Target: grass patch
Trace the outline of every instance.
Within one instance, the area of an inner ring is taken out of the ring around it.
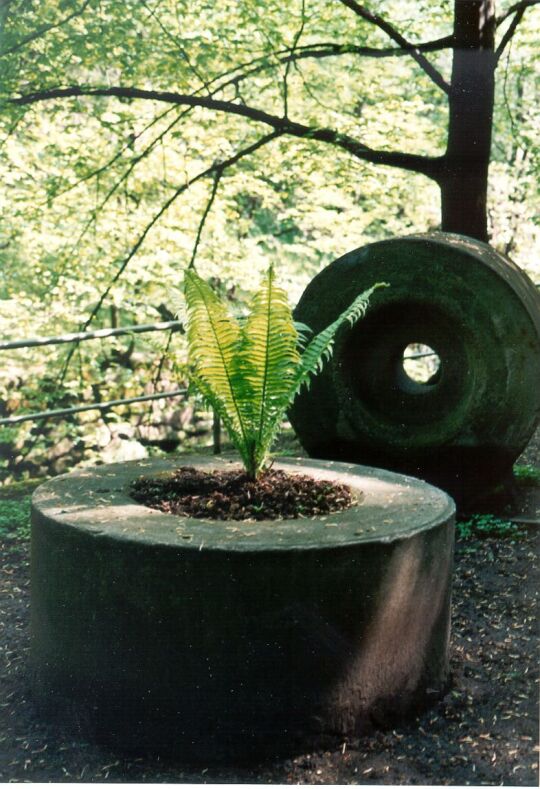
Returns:
[[[482,539],[491,537],[505,539],[522,539],[526,534],[526,529],[522,526],[512,521],[500,518],[491,514],[475,514],[466,520],[457,522],[456,527],[458,536],[463,539],[478,538]]]
[[[15,500],[11,499],[0,500],[0,539],[17,539],[28,540],[30,536],[30,496],[27,495]]]
[[[530,465],[515,465],[513,468],[513,474],[515,479],[521,487],[533,487],[540,486],[540,468],[529,464]]]
[[[35,488],[45,480],[42,479],[29,480],[11,483],[0,487],[0,539],[13,541],[20,540],[27,541],[30,537],[30,517],[31,495]]]
[[[8,499],[19,499],[31,495],[36,488],[45,481],[45,478],[36,478],[38,479],[25,480],[16,482],[12,482],[4,485],[0,485],[0,501]]]

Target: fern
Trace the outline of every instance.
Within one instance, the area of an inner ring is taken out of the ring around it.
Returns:
[[[385,283],[380,283],[358,296],[336,321],[308,342],[309,327],[294,322],[285,291],[276,285],[273,267],[270,267],[260,289],[252,298],[247,319],[241,323],[229,314],[226,303],[217,296],[207,283],[191,270],[185,273],[184,290],[187,307],[187,336],[189,356],[193,369],[189,376],[193,384],[221,419],[241,457],[248,475],[254,479],[265,466],[270,450],[286,411],[301,387],[322,367],[324,360],[331,355],[335,334],[346,320],[352,325],[364,314],[372,293]]]
[[[352,327],[365,313],[371,297],[374,291],[382,287],[388,287],[387,283],[377,283],[371,288],[361,293],[343,313],[330,325],[311,340],[303,352],[297,373],[294,394],[295,396],[304,384],[308,386],[310,377],[322,369],[325,360],[331,357],[335,336],[340,327],[347,321]]]
[[[298,332],[293,321],[286,292],[276,286],[273,270],[270,266],[265,282],[252,299],[248,318],[243,329],[243,342],[239,362],[247,384],[246,390],[254,432],[256,467],[260,467],[266,459],[268,442],[266,437],[283,415],[283,402],[288,403],[300,357],[298,350]]]
[[[240,340],[240,326],[229,314],[225,304],[214,292],[208,284],[192,271],[185,272],[184,287],[187,306],[187,337],[191,358],[197,371],[194,383],[207,398],[211,397],[220,417],[228,419],[234,431],[245,437],[246,430],[237,400],[237,392],[232,380],[234,362],[237,357]]]

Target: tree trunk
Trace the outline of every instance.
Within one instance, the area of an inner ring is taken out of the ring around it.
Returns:
[[[487,186],[490,155],[494,97],[494,78],[496,61],[494,47],[495,21],[495,0],[454,0],[454,48],[449,109],[448,145],[439,177],[442,207],[442,229],[471,236],[483,241],[488,241],[487,222]]]

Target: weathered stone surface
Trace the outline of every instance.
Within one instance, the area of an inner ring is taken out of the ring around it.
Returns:
[[[141,474],[165,473],[175,467],[172,460],[147,460],[88,469],[49,481],[34,493],[32,521],[32,660],[35,696],[44,713],[74,720],[96,737],[122,747],[172,750],[185,759],[236,759],[303,748],[322,733],[349,733],[370,725],[395,720],[437,697],[446,684],[454,523],[454,504],[443,492],[409,477],[338,463],[287,459],[274,464],[279,468],[345,482],[356,491],[359,503],[349,510],[319,518],[286,521],[234,522],[203,521],[167,515],[137,504],[126,495],[130,481]],[[232,461],[190,457],[190,465],[223,467]]]
[[[303,446],[311,456],[369,464],[412,474],[445,488],[461,503],[471,499],[478,491],[503,479],[535,430],[540,411],[540,294],[524,273],[508,260],[483,243],[452,234],[435,233],[379,242],[353,251],[328,266],[309,284],[295,311],[295,318],[318,332],[335,319],[359,292],[378,281],[387,281],[391,287],[376,291],[366,318],[351,329],[345,328],[336,340],[335,353],[321,374],[315,377],[309,390],[301,393],[290,412],[290,418]],[[439,374],[428,384],[411,381],[403,369],[403,350],[411,343],[424,343],[437,352],[441,363]]]

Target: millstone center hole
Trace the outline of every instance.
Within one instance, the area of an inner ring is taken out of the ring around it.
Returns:
[[[403,369],[407,377],[416,384],[433,385],[437,383],[440,378],[442,367],[441,359],[435,350],[428,345],[414,342],[407,345],[403,352],[402,363]]]

